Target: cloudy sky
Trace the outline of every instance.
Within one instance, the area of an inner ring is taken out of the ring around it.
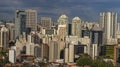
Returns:
[[[51,17],[55,21],[56,21],[58,17],[62,14],[66,14],[69,18],[70,19],[71,19],[76,16],[79,16],[82,20],[89,21],[99,21],[99,14],[100,12],[104,12],[108,11],[117,12],[118,14],[118,18],[120,14],[120,0],[0,0],[0,19],[3,19],[12,20],[14,17],[15,10],[33,9],[36,9],[38,12],[38,16],[39,18],[43,16]]]

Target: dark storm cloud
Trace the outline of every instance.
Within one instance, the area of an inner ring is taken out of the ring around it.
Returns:
[[[69,16],[69,18],[74,18],[72,17],[78,16],[82,19],[84,20],[97,21],[99,20],[99,14],[100,12],[109,11],[113,11],[118,13],[119,15],[120,9],[120,4],[119,6],[120,1],[118,0],[1,0],[0,3],[0,18],[4,16],[8,16],[6,17],[10,18],[8,17],[13,18],[14,16],[14,14],[15,10],[19,9],[19,10],[23,9],[21,10],[26,9],[36,9],[38,11],[38,15],[39,17],[44,16],[48,16],[54,18],[52,19],[57,19],[61,14],[65,14]]]

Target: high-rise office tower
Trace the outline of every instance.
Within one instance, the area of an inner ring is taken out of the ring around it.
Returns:
[[[116,38],[117,22],[117,13],[109,12],[102,12],[104,13],[100,13],[100,26],[103,30],[104,34],[105,39],[106,37],[106,41],[107,43],[109,39]]]
[[[15,14],[15,38],[16,38],[21,34],[23,34],[21,33],[26,31],[26,12],[25,11],[17,10]]]
[[[9,41],[14,41],[15,37],[15,24],[13,23],[6,23],[6,27],[8,28],[9,32]]]
[[[66,32],[65,30],[67,36],[68,34],[68,22],[69,24],[68,17],[65,15],[61,15],[58,20],[58,25],[65,25],[66,27]]]
[[[65,63],[72,62],[74,62],[74,45],[72,44],[66,44],[64,57]]]
[[[50,62],[54,62],[55,60],[60,59],[60,55],[59,46],[57,41],[51,41],[51,43],[49,47],[49,60]]]
[[[65,15],[61,15],[58,20],[58,24],[61,25],[67,25],[68,23],[68,17]]]
[[[45,28],[46,29],[51,29],[51,25],[52,21],[50,17],[41,17],[41,23],[40,21],[41,26]]]
[[[0,47],[7,48],[8,48],[9,41],[8,36],[9,38],[9,33],[7,28],[3,25],[0,26],[1,27],[0,32]]]
[[[29,10],[25,10],[26,14],[26,28],[33,30],[31,31],[36,31],[37,29],[37,11],[36,10],[28,9]]]
[[[72,24],[72,35],[76,36],[81,37],[81,19],[79,17],[75,17],[74,19],[73,17]]]

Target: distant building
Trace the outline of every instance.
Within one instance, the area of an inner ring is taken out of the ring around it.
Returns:
[[[40,25],[46,29],[51,29],[52,23],[52,21],[50,17],[41,17],[41,20]]]
[[[50,62],[54,62],[56,59],[60,59],[60,54],[59,45],[57,41],[51,41],[51,43],[49,47],[49,60]]]
[[[83,54],[89,52],[87,50],[89,49],[88,46],[82,44],[80,45],[74,45],[74,62],[76,62],[79,58],[79,54]]]
[[[41,47],[39,46],[35,46],[34,49],[34,56],[37,57],[41,57]]]
[[[86,27],[85,25],[82,31],[82,37],[86,37],[86,36],[90,38],[90,47],[89,51],[90,49],[89,55],[93,57],[94,60],[96,55],[97,56],[98,56],[102,54],[103,50],[102,51],[103,41],[103,31],[100,27],[99,24],[95,23],[88,23],[90,24],[86,24]],[[81,40],[81,42],[82,42],[82,41]],[[96,50],[97,50],[97,51],[96,52]]]
[[[75,17],[74,19],[73,17],[72,24],[72,35],[75,36],[81,37],[81,31],[82,33],[81,28],[82,28],[81,19],[79,17]]]
[[[25,46],[26,48],[25,47],[26,51],[26,55],[31,55],[37,57],[41,57],[41,48],[39,44],[32,42],[32,36],[30,35],[28,35],[28,41],[27,41]]]
[[[66,29],[67,31],[66,26],[67,25],[58,25],[58,32],[57,32],[60,37],[60,40],[63,41],[64,41],[67,34]]]
[[[105,39],[104,37],[104,42],[105,40],[107,44],[108,42],[108,40],[114,38],[116,38],[117,28],[117,21],[118,23],[117,18],[117,13],[109,12],[102,12],[104,13],[100,13],[100,26],[103,30]]]
[[[15,39],[15,24],[13,23],[6,23],[6,27],[8,28],[9,34],[9,41],[14,41]]]
[[[41,57],[43,58],[47,57],[45,58],[49,58],[49,48],[48,44],[42,44],[41,47],[42,45],[41,52]]]
[[[82,30],[82,37],[86,37],[86,36],[90,38],[91,40],[91,44],[97,44],[101,46],[103,43],[103,31],[99,26],[98,24],[92,24],[92,26],[91,27],[87,26],[85,26],[87,27]]]
[[[69,60],[69,62],[74,62],[74,46],[75,45],[71,44],[69,45],[69,49],[68,53],[70,54],[68,54]]]
[[[120,46],[115,46],[114,49],[114,63],[117,67],[119,65],[120,67],[120,58],[119,60],[120,56]]]
[[[26,28],[28,28],[29,30],[29,27],[32,31],[36,31],[37,29],[37,11],[36,10],[28,9],[29,10],[25,10],[26,14]]]
[[[66,47],[64,53],[65,51],[64,58],[64,62],[67,63],[69,62],[69,51],[68,53],[69,49],[70,48]]]
[[[90,33],[91,43],[94,44],[98,44],[98,46],[101,46],[103,43],[103,32],[101,28],[100,29],[99,25],[94,24],[92,28]]]
[[[24,11],[20,10],[16,10],[15,15],[15,38],[19,38],[17,37],[23,33],[21,32],[26,32],[26,12],[23,10]]]
[[[72,24],[70,22],[68,25],[68,35],[72,35]]]
[[[9,50],[9,62],[14,63],[16,62],[16,51],[14,49],[10,49],[12,50]]]
[[[120,67],[120,34],[117,34],[117,44],[118,45],[114,46],[114,65],[118,67],[119,65]]]
[[[117,27],[117,33],[120,33],[120,22],[118,22]]]
[[[25,34],[21,35],[20,35],[18,39],[17,38],[15,44],[16,46],[16,57],[17,57],[21,54],[26,54],[26,38]]]
[[[82,53],[86,53],[91,56],[91,51],[93,51],[89,49],[93,48],[91,46],[91,42],[90,38],[86,36],[87,37],[81,38],[79,40],[80,44],[79,45],[75,45],[75,46],[79,47],[74,50],[78,50],[76,49],[81,50],[78,52]],[[84,50],[83,51],[83,49],[84,49]]]
[[[68,35],[68,23],[69,25],[68,17],[65,15],[61,15],[58,20],[58,25],[65,25],[65,27],[66,31],[65,29],[66,35]]]
[[[72,62],[74,62],[74,54],[75,56],[74,51],[75,50],[74,45],[78,45],[78,39],[79,41],[78,36],[66,36],[65,39],[65,46],[64,53],[65,51],[64,56],[65,63]]]
[[[64,54],[65,42],[63,41],[59,41],[58,40],[59,44],[60,55],[60,59],[64,59]]]
[[[69,21],[68,22],[68,17],[65,15],[61,15],[58,20],[58,25],[67,25]]]
[[[3,25],[0,26],[1,27],[0,30],[0,47],[7,48],[8,48],[9,44],[9,37],[8,39],[9,35],[9,32],[7,28]]]
[[[98,44],[92,44],[92,59],[97,59],[97,58],[99,55]]]
[[[32,33],[31,34],[31,42],[35,44],[39,44],[40,45],[41,38],[39,36],[37,32],[35,33],[36,32]]]
[[[56,30],[54,29],[42,29],[42,34],[47,35],[55,35],[56,34]]]

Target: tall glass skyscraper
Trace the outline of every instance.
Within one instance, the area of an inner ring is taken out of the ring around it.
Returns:
[[[21,34],[23,34],[21,33],[26,31],[26,12],[25,11],[17,10],[15,14],[15,38],[16,38]]]
[[[36,31],[37,29],[37,11],[35,10],[29,9],[27,10],[17,10],[15,14],[15,38],[17,38],[21,33],[22,35],[22,32],[30,32],[32,29],[32,31]],[[28,31],[28,30],[29,30],[30,31]]]

